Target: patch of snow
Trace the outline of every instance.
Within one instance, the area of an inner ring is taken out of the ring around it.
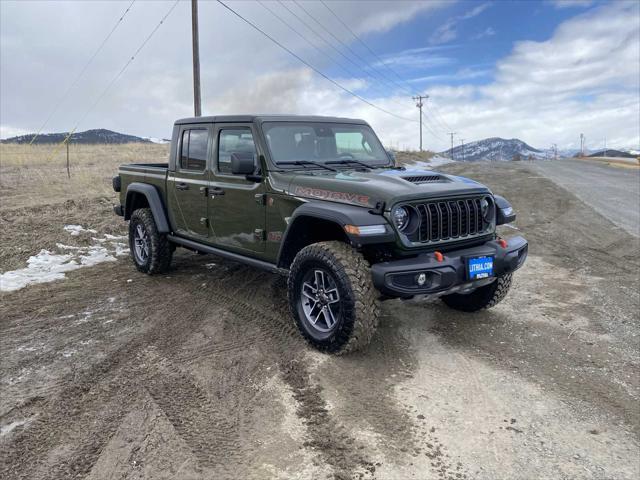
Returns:
[[[421,161],[415,161],[409,164],[404,165],[406,168],[427,169],[432,169],[439,166],[454,162],[449,158],[437,155],[432,157],[429,162]]]
[[[127,237],[126,235],[122,235],[118,236],[109,234],[105,234],[104,236],[104,240],[112,240],[117,241],[126,239]]]
[[[90,246],[86,255],[80,255],[80,261],[82,266],[91,266],[95,265],[99,263],[110,261],[116,261],[116,258],[109,253],[105,247],[97,246],[92,246],[91,248]]]
[[[67,245],[59,243],[56,243],[56,247],[61,250],[79,250],[83,247],[73,246]]]
[[[159,144],[166,144],[170,143],[170,141],[166,139],[164,139],[153,137],[142,137],[143,139],[151,141],[152,143]]]
[[[29,421],[27,419],[23,419],[21,420],[17,420],[6,425],[1,426],[0,429],[0,436],[4,436],[8,434],[16,428],[20,426],[26,425]]]
[[[82,232],[97,233],[97,231],[93,229],[85,229],[83,226],[79,225],[64,225],[64,230],[68,232],[73,236],[78,236]]]
[[[44,283],[64,279],[65,273],[71,271],[105,262],[111,262],[116,261],[116,257],[128,254],[128,244],[118,241],[127,237],[106,234],[103,238],[92,238],[98,243],[88,247],[75,246],[58,243],[56,246],[60,253],[55,253],[44,249],[28,259],[26,268],[10,271],[0,274],[0,291],[9,292],[21,289],[31,284]],[[97,233],[95,230],[85,228],[79,225],[65,225],[63,229],[75,237],[83,231]]]
[[[68,358],[76,354],[78,352],[74,350],[68,350],[70,351],[66,351],[62,352],[63,357]]]
[[[115,255],[117,256],[121,256],[128,255],[129,251],[129,247],[126,243],[118,242],[114,242],[110,243],[115,247]]]
[[[26,352],[28,353],[43,349],[44,347],[44,343],[41,343],[37,346],[25,346],[27,345],[20,346],[15,350],[18,352]]]
[[[30,284],[37,283],[44,283],[65,278],[66,272],[80,268],[80,264],[69,254],[55,254],[43,249],[36,255],[30,257],[27,261],[27,267],[22,269],[6,272],[0,275],[0,291],[12,291],[20,289]]]
[[[430,163],[429,164],[433,167],[435,167],[451,163],[455,163],[455,161],[447,157],[442,156],[438,155],[436,155],[430,159]]]

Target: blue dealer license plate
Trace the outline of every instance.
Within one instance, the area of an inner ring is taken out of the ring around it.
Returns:
[[[491,256],[483,256],[479,257],[468,258],[467,265],[469,277],[470,280],[485,278],[493,276],[493,264],[494,258]]]

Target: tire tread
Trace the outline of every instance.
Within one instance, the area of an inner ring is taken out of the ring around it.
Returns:
[[[297,318],[296,306],[292,300],[295,296],[295,284],[294,279],[305,260],[312,258],[321,260],[332,266],[340,281],[349,286],[353,294],[353,309],[354,321],[351,329],[342,329],[338,334],[335,341],[330,345],[323,344],[310,337],[297,321],[298,328],[304,337],[316,348],[333,353],[342,354],[353,352],[363,348],[369,344],[377,328],[380,311],[379,294],[372,282],[369,264],[362,255],[346,243],[337,241],[326,241],[312,244],[302,249],[296,256],[291,267],[288,285],[288,293],[291,312],[294,318]]]

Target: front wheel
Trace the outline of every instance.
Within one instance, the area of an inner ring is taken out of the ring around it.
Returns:
[[[477,289],[467,294],[462,294],[456,293],[442,296],[441,299],[450,308],[466,312],[475,312],[484,309],[491,308],[504,299],[510,289],[512,278],[512,274],[506,274],[499,277],[493,282]]]
[[[150,274],[163,273],[168,270],[171,262],[173,250],[167,236],[158,232],[151,210],[147,208],[136,209],[132,214],[129,225],[129,243],[131,256],[137,269],[142,272]]]
[[[311,345],[320,350],[332,353],[345,353],[357,350],[367,345],[373,336],[377,327],[379,312],[379,295],[372,282],[369,265],[362,255],[345,243],[333,241],[313,244],[306,247],[297,254],[290,269],[288,284],[288,295],[291,312],[301,333]]]

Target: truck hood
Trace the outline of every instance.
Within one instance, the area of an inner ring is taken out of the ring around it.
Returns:
[[[405,201],[448,197],[472,194],[491,193],[487,187],[468,178],[445,174],[429,170],[417,169],[396,170],[391,169],[365,171],[345,170],[338,172],[325,171],[278,173],[272,176],[275,188],[297,197],[322,200],[373,208],[384,202],[387,208],[398,202]]]

